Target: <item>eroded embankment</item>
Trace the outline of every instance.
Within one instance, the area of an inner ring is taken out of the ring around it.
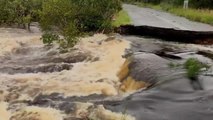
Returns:
[[[114,113],[105,109],[100,105],[94,105],[90,103],[86,103],[94,100],[101,100],[109,96],[118,95],[119,91],[120,81],[116,74],[125,60],[122,56],[127,48],[129,48],[129,42],[117,39],[102,34],[98,34],[91,37],[84,38],[72,49],[67,53],[61,53],[56,45],[50,46],[45,46],[41,43],[40,38],[41,33],[27,33],[25,30],[2,28],[0,34],[1,38],[0,45],[1,49],[0,56],[0,104],[0,117],[4,120],[30,120],[34,119],[39,120],[76,120],[77,118],[86,119],[114,120],[121,119],[125,116],[126,119],[133,120],[134,118],[130,116],[118,113]],[[94,96],[96,97],[89,97],[88,95]],[[84,103],[75,103],[77,102],[86,102]]]
[[[211,45],[207,46],[198,45],[190,44],[183,44],[170,42],[160,41],[155,39],[149,38],[145,38],[130,36],[126,36],[125,39],[131,41],[131,51],[126,55],[128,58],[123,67],[121,74],[119,74],[120,78],[124,81],[123,87],[122,87],[124,91],[133,90],[128,88],[129,87],[136,89],[141,88],[137,86],[138,85],[147,85],[144,87],[148,89],[143,89],[134,93],[122,100],[102,102],[105,106],[107,108],[113,111],[120,112],[125,109],[126,113],[134,116],[138,120],[156,120],[154,119],[163,120],[186,120],[198,120],[203,119],[210,120],[213,116],[212,92],[213,88],[212,76],[207,76],[212,74],[213,66],[213,61],[210,56],[205,54],[201,55],[199,51],[208,51],[208,53],[212,53],[213,50]],[[187,76],[183,65],[188,58],[194,58],[210,66],[210,69],[206,71],[199,74],[199,81],[190,80]],[[134,87],[134,83],[140,83],[136,84]],[[171,66],[172,63],[175,66]],[[131,80],[127,79],[131,77]]]
[[[211,31],[194,31],[184,30],[180,30],[169,28],[164,28],[148,26],[139,26],[127,25],[123,25],[125,26],[121,26],[115,30],[117,32],[123,35],[129,35],[146,36],[159,38],[170,41],[174,41],[188,43],[205,44],[212,45],[213,43],[213,32]]]
[[[143,80],[141,79],[140,81],[140,78],[136,78],[136,76],[132,75],[132,68],[135,68],[132,66],[134,63],[133,59],[135,59],[130,57],[129,57],[122,66],[120,72],[119,70],[118,76],[122,84],[121,83],[120,89],[121,91],[126,92],[135,92],[136,90],[140,90],[139,89],[148,87],[151,83],[147,82],[143,79]]]
[[[181,68],[169,68],[168,64],[170,61],[151,53],[142,53],[133,56],[135,60],[131,69],[132,76],[135,77],[135,80],[140,81],[141,80],[150,83],[155,83],[150,89],[141,91],[133,94],[125,99],[121,101],[116,101],[106,102],[105,105],[108,108],[114,111],[120,112],[124,109],[126,109],[126,113],[133,115],[138,120],[156,120],[154,119],[163,120],[178,120],[182,119],[193,120],[201,120],[199,119],[211,120],[213,116],[213,112],[212,110],[213,106],[212,101],[212,86],[210,90],[206,88],[205,83],[207,80],[210,84],[212,77],[208,77],[211,79],[201,78],[202,84],[205,89],[196,91],[196,90]]]

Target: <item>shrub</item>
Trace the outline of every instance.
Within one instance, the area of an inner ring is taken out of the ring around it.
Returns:
[[[208,65],[205,64],[200,62],[200,61],[194,58],[191,58],[187,60],[184,64],[184,66],[187,71],[187,75],[189,78],[195,80],[193,79],[197,79],[198,76],[201,71],[202,68],[208,68]]]
[[[94,32],[107,31],[112,31],[112,19],[115,13],[121,10],[121,4],[120,0],[0,0],[0,25],[15,25],[30,29],[30,22],[39,22],[41,27],[45,34],[42,37],[44,43],[51,44],[53,41],[57,41],[61,46],[65,47],[71,47],[77,42],[77,38],[88,33]],[[58,40],[55,39],[58,38]]]
[[[121,4],[119,0],[65,0],[47,0],[43,2],[43,4],[41,14],[41,19],[40,23],[43,30],[45,32],[51,33],[53,35],[57,35],[57,36],[61,35],[64,37],[61,39],[59,39],[59,43],[64,47],[71,47],[77,42],[77,38],[80,36],[84,35],[91,32],[110,31],[112,27],[112,19],[113,15],[121,9]],[[43,41],[46,41],[45,38],[43,38]]]
[[[28,26],[28,29],[30,29],[30,23],[34,21],[38,21],[39,19],[39,14],[38,14],[41,9],[42,1],[43,0],[0,0],[0,24],[11,25],[16,25],[21,26],[21,24],[24,28],[26,27],[25,24],[29,25]]]

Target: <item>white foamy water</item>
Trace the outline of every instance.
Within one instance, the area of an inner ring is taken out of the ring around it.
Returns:
[[[18,29],[12,28],[0,28],[0,56],[1,56],[10,52],[11,52],[16,49],[22,46],[20,45],[23,44],[32,44],[30,45],[36,44],[34,45],[42,44],[42,42],[38,39],[40,39],[41,33],[35,32],[37,33],[30,33],[25,30]]]
[[[73,64],[74,66],[71,70],[67,71],[67,70],[60,72],[47,73],[29,74],[17,74],[13,75],[3,74],[1,76],[2,82],[1,80],[2,86],[19,87],[25,87],[21,90],[21,99],[26,99],[27,98],[22,98],[27,96],[31,97],[40,93],[47,94],[56,93],[62,93],[68,96],[72,96],[73,95],[77,96],[88,95],[96,93],[98,94],[115,95],[117,94],[117,88],[119,85],[119,81],[116,75],[120,68],[120,67],[124,61],[122,57],[125,49],[129,47],[129,42],[125,41],[114,40],[106,42],[103,41],[101,45],[98,44],[98,42],[107,38],[108,37],[104,35],[100,34],[92,37],[83,38],[76,47],[80,49],[80,51],[85,51],[89,53],[93,56],[100,59],[96,61],[87,61]],[[101,80],[103,82],[97,82]],[[33,93],[38,91],[39,93]]]
[[[60,93],[66,96],[85,96],[96,93],[96,94],[113,95],[117,95],[120,83],[117,73],[124,62],[126,60],[121,57],[124,53],[125,49],[130,47],[129,42],[122,40],[118,40],[114,39],[109,41],[105,41],[108,37],[102,34],[97,34],[91,37],[82,38],[78,44],[75,47],[81,52],[87,53],[93,57],[98,59],[91,61],[92,60],[87,60],[83,62],[73,63],[73,68],[70,70],[64,70],[60,72],[44,73],[18,73],[11,75],[4,73],[0,73],[0,120],[25,120],[25,118],[43,120],[62,120],[64,116],[62,112],[51,108],[31,107],[27,107],[23,106],[20,110],[14,112],[14,110],[7,110],[8,104],[2,102],[6,100],[12,102],[23,100],[33,100],[37,95],[42,94]],[[25,30],[2,28],[0,31],[0,56],[7,56],[19,49],[23,47],[28,47],[35,48],[38,46],[42,46],[40,39],[41,33],[29,33]],[[100,110],[94,110],[93,114],[96,118],[104,120],[112,120],[123,117],[123,115],[119,114],[106,110],[102,107],[99,107]],[[33,49],[34,51],[33,57],[44,55],[39,50]],[[23,56],[23,61],[30,58],[30,56]],[[128,115],[129,119],[133,119],[134,118]],[[10,56],[13,57],[21,57],[19,56]],[[102,113],[102,117],[98,115]]]

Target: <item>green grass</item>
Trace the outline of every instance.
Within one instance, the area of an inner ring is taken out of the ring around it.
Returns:
[[[201,69],[205,68],[205,70],[208,70],[210,66],[209,66],[206,64],[201,62],[197,59],[193,58],[189,58],[189,60],[188,58],[184,64],[175,63],[171,62],[167,65],[171,68],[175,68],[184,67],[186,69],[187,77],[190,79],[194,80],[198,79],[198,75],[202,72],[204,71]]]
[[[175,7],[167,4],[163,4],[163,3],[158,5],[146,4],[138,2],[133,4],[143,7],[147,7],[152,8],[157,10],[161,10],[169,12],[178,16],[181,16],[193,21],[195,21],[205,23],[212,25],[213,25],[213,10],[203,9],[194,9],[188,8],[190,9],[184,9],[181,7]]]
[[[206,69],[210,67],[206,64],[205,64],[194,58],[190,58],[184,63],[184,67],[187,71],[187,74],[188,78],[193,79],[197,79],[197,78],[200,73],[202,68],[206,68]]]
[[[119,12],[116,16],[115,21],[113,21],[113,26],[118,27],[122,25],[126,25],[131,23],[131,20],[127,12],[123,10]]]
[[[203,10],[187,9],[187,10],[180,8],[174,8],[168,11],[172,13],[173,13],[179,16],[185,17],[191,20],[205,23],[213,25],[213,11],[207,10]]]

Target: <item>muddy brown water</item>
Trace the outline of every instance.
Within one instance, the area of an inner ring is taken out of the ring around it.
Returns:
[[[203,119],[210,120],[213,118],[213,80],[212,76],[213,66],[213,61],[210,57],[199,54],[199,51],[204,51],[213,52],[212,46],[208,46],[188,44],[182,44],[174,42],[166,42],[158,39],[130,36],[115,36],[119,40],[104,41],[108,38],[104,35],[97,35],[86,39],[78,44],[74,49],[67,53],[60,53],[56,46],[44,46],[38,40],[39,33],[28,35],[30,34],[24,32],[18,33],[7,29],[9,32],[0,35],[8,39],[7,43],[1,42],[0,47],[4,46],[1,52],[0,63],[0,77],[1,86],[0,101],[8,102],[0,105],[6,108],[10,111],[0,109],[0,114],[4,113],[4,118],[8,118],[11,113],[14,120],[25,120],[25,116],[31,119],[46,120],[75,120],[78,118],[83,119],[82,112],[87,115],[88,111],[94,113],[93,117],[103,120],[110,120],[123,118],[126,113],[128,120],[199,120]],[[189,58],[196,58],[203,62],[207,63],[211,68],[199,76],[199,82],[192,82],[186,76],[186,72],[182,66],[175,68],[169,67],[169,63],[182,64]],[[76,104],[76,102],[85,103],[92,103],[95,105],[87,105]],[[103,105],[109,110],[113,111],[114,113],[106,110],[98,105]],[[79,112],[79,107],[85,110]],[[24,114],[29,112],[30,116]]]
[[[118,113],[114,113],[106,109],[102,106],[95,106],[90,103],[97,101],[101,101],[110,96],[115,96],[119,94],[119,89],[120,81],[116,75],[125,60],[122,56],[126,48],[129,48],[129,42],[113,38],[109,38],[105,35],[99,34],[81,39],[77,45],[67,53],[62,53],[55,44],[51,46],[44,46],[40,40],[41,33],[37,32],[29,33],[25,30],[5,28],[0,28],[0,34],[1,38],[0,45],[1,50],[0,53],[0,99],[0,118],[4,120],[24,120],[28,119],[47,120],[58,120],[84,118],[90,115],[90,119],[99,119],[106,120],[110,117],[114,119],[120,119],[124,116]],[[133,117],[129,116],[128,119],[132,120]]]
[[[65,70],[69,70],[73,67],[72,63],[82,62],[90,57],[88,54],[80,52],[74,50],[68,53],[63,54],[59,52],[61,51],[56,49],[58,48],[54,48],[50,46],[31,46],[26,47],[22,47],[15,50],[11,53],[5,56],[1,57],[0,62],[1,65],[0,70],[1,73],[15,74],[18,73],[37,73],[41,72],[45,73],[50,72],[59,72]]]

